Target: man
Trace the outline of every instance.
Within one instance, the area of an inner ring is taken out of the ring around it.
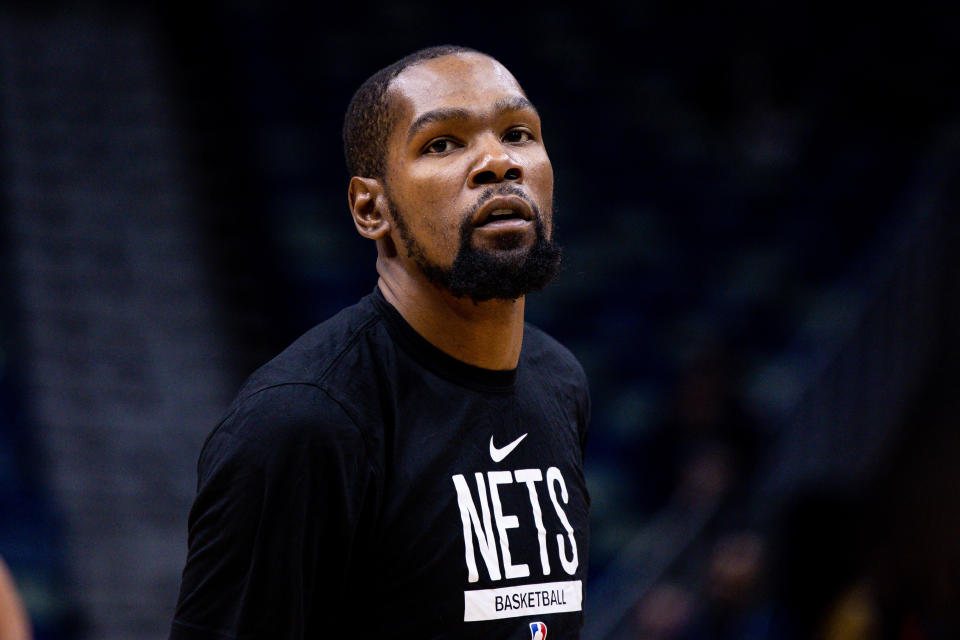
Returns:
[[[359,89],[347,111],[343,137],[351,180],[347,198],[357,230],[376,242],[379,282],[373,293],[312,330],[251,377],[200,453],[198,494],[190,515],[188,557],[171,638],[546,638],[579,637],[588,547],[588,497],[581,466],[590,405],[583,370],[569,352],[524,321],[524,293],[547,284],[558,268],[560,253],[553,239],[553,171],[543,143],[539,115],[511,74],[498,61],[470,49],[439,47],[420,51],[375,74]]]

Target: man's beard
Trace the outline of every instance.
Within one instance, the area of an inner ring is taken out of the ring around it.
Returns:
[[[541,289],[554,279],[559,270],[562,252],[556,241],[555,223],[553,233],[548,238],[539,210],[521,190],[509,184],[486,192],[466,216],[460,228],[460,246],[451,267],[442,267],[427,260],[422,247],[410,233],[402,214],[397,210],[388,192],[387,197],[391,215],[396,224],[407,252],[430,282],[443,288],[456,297],[468,297],[476,303],[494,299],[515,299]],[[474,230],[472,222],[478,209],[492,197],[498,195],[516,195],[525,199],[532,208],[535,237],[532,246],[524,250],[519,242],[520,234],[504,233],[495,250],[479,249],[473,246],[472,237]]]

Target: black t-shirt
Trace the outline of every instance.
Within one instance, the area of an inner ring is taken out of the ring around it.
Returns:
[[[198,466],[198,493],[189,518],[189,547],[171,639],[287,639],[357,637],[416,638],[578,638],[582,624],[582,599],[588,554],[588,496],[581,465],[590,407],[584,371],[568,351],[536,328],[526,324],[518,368],[508,371],[481,370],[451,357],[424,340],[377,291],[307,333],[251,377],[203,447]]]

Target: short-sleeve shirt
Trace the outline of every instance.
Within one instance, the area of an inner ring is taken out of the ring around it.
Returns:
[[[421,337],[377,290],[310,331],[248,379],[224,417],[205,442],[198,464],[198,493],[190,513],[188,554],[170,639],[443,638],[579,638],[588,552],[589,498],[583,474],[583,454],[589,417],[589,397],[584,372],[572,354],[543,332],[527,324],[517,369],[496,371],[474,367],[445,354]]]

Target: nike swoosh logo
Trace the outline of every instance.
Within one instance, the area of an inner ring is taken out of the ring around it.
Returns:
[[[489,446],[489,453],[494,462],[500,462],[511,453],[514,449],[528,434],[525,433],[502,448],[498,448],[494,445],[493,436],[491,436]]]

